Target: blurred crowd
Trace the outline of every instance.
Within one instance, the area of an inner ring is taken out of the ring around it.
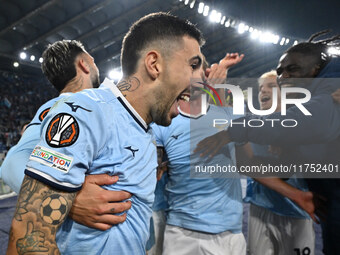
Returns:
[[[40,79],[35,78],[2,71],[0,71],[0,154],[5,155],[7,150],[18,142],[23,125],[29,122],[33,117],[35,113],[42,104],[52,98],[56,97],[58,94],[56,90],[49,84],[47,80],[42,78]]]

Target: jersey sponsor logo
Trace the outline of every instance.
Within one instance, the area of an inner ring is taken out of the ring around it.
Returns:
[[[135,153],[140,150],[138,149],[133,149],[132,146],[126,146],[128,147],[123,147],[126,149],[131,151],[132,152],[132,156],[135,157]]]
[[[182,133],[181,133],[177,135],[172,135],[171,137],[177,140],[178,138]]]
[[[71,107],[71,109],[74,113],[75,112],[79,109],[86,110],[84,111],[92,112],[92,111],[83,107],[79,105],[74,105],[74,102],[66,102],[64,103]]]
[[[43,120],[46,116],[50,110],[50,108],[48,108],[44,110],[39,114],[39,120],[42,121],[43,121]]]
[[[46,142],[52,147],[64,147],[69,146],[75,143],[78,137],[79,133],[79,126],[75,118],[72,116],[66,113],[61,113],[57,115],[56,115],[50,122],[46,131],[46,136],[45,134]]]
[[[36,146],[30,156],[30,160],[38,162],[44,165],[58,170],[67,173],[69,170],[73,160],[73,157],[70,157],[47,148],[39,146]]]

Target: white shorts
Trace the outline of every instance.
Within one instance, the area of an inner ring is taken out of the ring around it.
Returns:
[[[154,211],[152,215],[153,219],[154,227],[155,239],[155,243],[151,248],[151,249],[147,251],[147,255],[162,255],[163,244],[165,227],[166,225],[166,218],[164,210],[160,210],[158,211]]]
[[[248,251],[250,255],[282,255],[293,254],[314,255],[315,251],[315,235],[313,225],[313,221],[310,219],[302,219],[284,216],[280,216],[267,209],[251,204],[249,212],[248,229]]]
[[[217,234],[212,234],[195,231],[190,230],[175,226],[170,225],[166,225],[165,233],[164,238],[163,255],[213,255],[246,255],[246,244],[245,239],[242,233],[234,234],[228,231]]]

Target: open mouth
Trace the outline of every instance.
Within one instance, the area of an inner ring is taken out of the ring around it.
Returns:
[[[272,98],[269,96],[265,96],[261,97],[261,102],[267,102]]]

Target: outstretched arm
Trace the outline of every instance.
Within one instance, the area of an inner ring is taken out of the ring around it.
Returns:
[[[42,252],[50,254],[60,254],[55,239],[57,230],[63,222],[68,214],[77,192],[70,193],[57,190],[26,175],[23,181],[19,195],[15,214],[12,223],[10,234],[7,255],[22,254],[41,254]]]
[[[300,207],[307,212],[314,221],[318,223],[318,221],[315,216],[314,194],[308,191],[302,191],[296,188],[279,178],[275,177],[267,177],[263,178],[253,178],[258,182],[267,187],[290,199],[294,202]],[[238,166],[245,165],[260,165],[261,161],[254,157],[253,151],[250,144],[248,143],[244,145],[236,147],[236,154],[237,162]]]
[[[263,185],[273,190],[290,199],[309,214],[309,215],[315,222],[319,223],[315,216],[314,211],[315,213],[315,206],[313,200],[313,193],[308,191],[302,191],[292,186],[281,179],[276,177],[271,177],[273,178],[253,178],[257,181]]]
[[[205,75],[207,78],[207,82],[211,85],[220,84],[224,84],[226,81],[227,75],[229,68],[230,68],[235,65],[242,61],[244,57],[244,54],[239,55],[239,53],[227,53],[224,58],[220,60],[219,64],[215,63],[211,65],[211,67],[206,69],[205,71]],[[223,89],[217,89],[217,91],[220,97],[223,104],[222,106],[225,106],[225,90]],[[210,101],[209,103],[214,103]]]

